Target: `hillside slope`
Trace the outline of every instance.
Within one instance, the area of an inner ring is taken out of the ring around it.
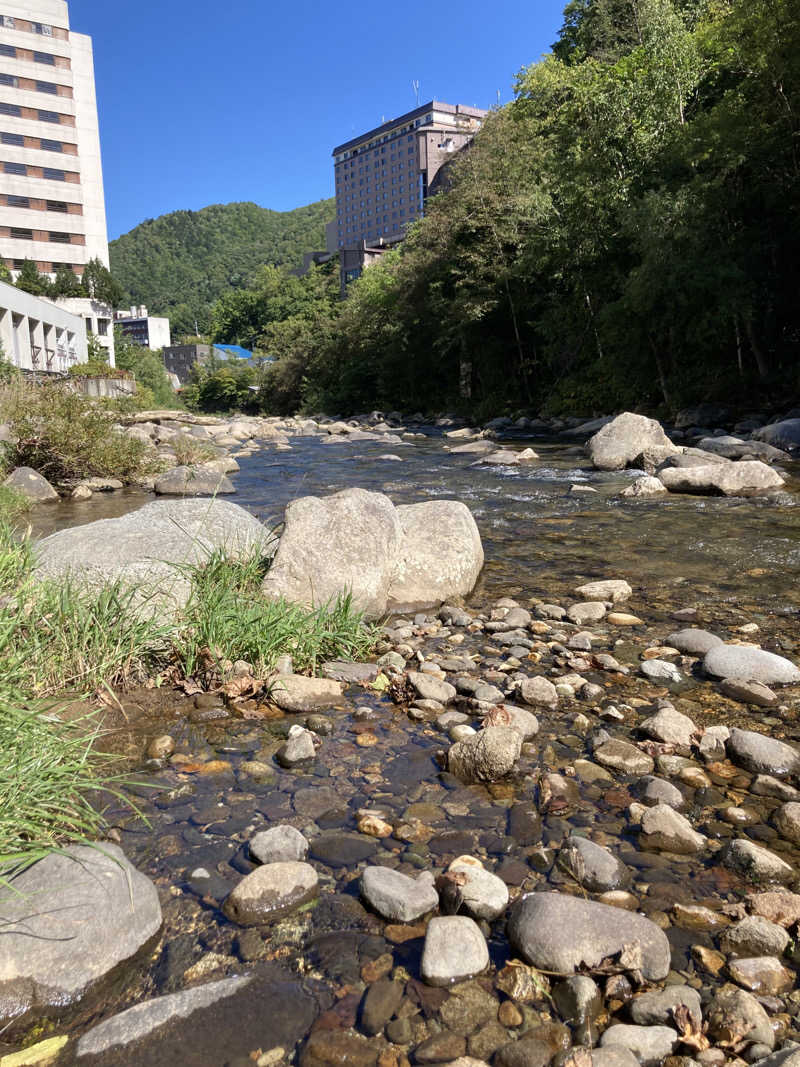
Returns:
[[[210,308],[219,296],[230,289],[245,287],[262,264],[293,267],[301,264],[303,252],[325,248],[324,225],[334,218],[336,201],[328,199],[286,212],[273,211],[249,202],[211,205],[198,211],[181,210],[145,221],[110,244],[111,270],[125,290],[127,304],[146,304],[151,314],[170,316],[173,336],[195,332],[195,319],[201,333],[208,327]]]

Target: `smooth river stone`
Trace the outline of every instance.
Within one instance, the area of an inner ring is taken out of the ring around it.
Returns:
[[[415,879],[389,868],[378,866],[370,866],[365,869],[361,876],[360,887],[362,896],[376,912],[389,921],[410,923],[438,907],[439,901],[438,894],[429,876],[426,873]]]
[[[464,916],[442,916],[431,919],[427,929],[421,964],[421,975],[428,985],[443,986],[478,975],[489,966],[489,955],[487,943],[480,929],[472,919]]]
[[[318,887],[318,875],[312,866],[302,862],[275,862],[263,865],[244,877],[227,898],[223,909],[228,918],[242,925],[248,925],[280,917],[316,896]]]
[[[706,655],[703,664],[705,672],[716,678],[759,682],[767,686],[775,684],[780,685],[800,683],[800,670],[792,662],[785,658],[761,649],[749,646],[724,644],[713,647]]]
[[[754,773],[783,777],[791,774],[796,775],[800,773],[800,755],[795,748],[786,743],[753,731],[749,731],[733,728],[726,743],[727,754],[732,761]]]

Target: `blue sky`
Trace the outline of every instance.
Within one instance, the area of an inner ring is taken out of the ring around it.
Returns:
[[[292,0],[233,0],[227,4],[205,0],[140,0],[135,4],[93,0],[70,0],[71,27],[93,37],[109,234],[112,239],[147,218],[182,208],[197,209],[211,203],[247,200],[284,211],[333,194],[332,146],[414,107],[412,80],[419,79],[421,103],[431,98],[486,107],[511,98],[514,73],[546,52],[556,37],[565,0],[518,0],[387,3],[383,0]]]

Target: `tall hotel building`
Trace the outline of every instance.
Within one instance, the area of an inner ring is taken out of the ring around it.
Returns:
[[[427,197],[435,191],[437,174],[453,155],[470,142],[487,114],[486,110],[431,101],[333,149],[336,198],[336,247],[339,251],[343,284],[357,276],[373,255],[403,239],[407,225],[423,214]]]
[[[36,263],[40,272],[51,274],[66,265],[80,276],[88,260],[96,257],[108,266],[108,248],[91,38],[69,29],[68,4],[62,0],[33,0],[29,3],[0,0],[0,256],[10,269],[18,270],[26,258]]]

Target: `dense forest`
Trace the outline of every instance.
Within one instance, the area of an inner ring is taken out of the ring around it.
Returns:
[[[405,408],[459,406],[483,412],[509,409],[595,411],[631,406],[668,410],[705,397],[753,405],[797,400],[800,370],[800,7],[795,0],[571,0],[553,52],[518,74],[514,101],[492,113],[471,147],[453,161],[450,188],[435,197],[402,246],[352,284],[347,301],[288,316],[292,325],[268,377],[273,406],[343,411],[382,405]],[[261,327],[277,331],[268,309]]]
[[[304,252],[325,248],[325,224],[335,217],[334,200],[324,200],[287,212],[276,212],[248,202],[213,205],[197,211],[178,211],[146,221],[110,244],[111,269],[124,291],[125,303],[147,305],[151,313],[170,316],[173,336],[208,330],[212,305],[223,293],[252,284],[258,269],[265,263],[289,268],[300,266]]]

